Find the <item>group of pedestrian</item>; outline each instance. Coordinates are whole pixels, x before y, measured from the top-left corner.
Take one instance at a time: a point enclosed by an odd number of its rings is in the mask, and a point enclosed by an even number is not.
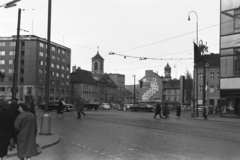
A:
[[[18,104],[18,99],[16,98],[15,97],[9,105],[7,101],[0,101],[0,152],[0,156],[1,160],[7,159],[6,158],[7,153],[8,155],[8,149],[10,152],[13,148],[17,147],[17,155],[20,160],[24,160],[25,157],[28,160],[29,160],[34,156],[38,155],[36,140],[37,132],[37,123],[36,119],[35,114],[34,114],[30,112],[30,108],[27,104],[23,103]]]
[[[159,102],[156,104],[155,114],[154,117],[155,119],[158,114],[162,120],[163,117],[162,116],[163,114],[164,118],[169,118],[170,111],[169,107],[167,103],[166,102],[162,108]],[[181,109],[180,105],[177,105],[176,110],[176,116],[180,118],[181,114]],[[163,110],[162,112],[161,114],[161,110]]]

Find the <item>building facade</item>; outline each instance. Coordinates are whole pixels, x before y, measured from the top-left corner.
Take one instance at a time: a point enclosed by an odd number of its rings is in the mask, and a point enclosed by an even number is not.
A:
[[[222,115],[230,115],[239,116],[240,114],[240,57],[240,18],[239,20],[240,12],[240,0],[221,0],[220,23],[220,91],[221,103],[220,101]]]
[[[198,80],[197,81],[195,80],[196,87],[197,89],[198,105],[203,105],[203,94],[205,88],[205,95],[206,104],[208,105],[215,106],[219,106],[220,104],[220,97],[219,74],[219,66],[220,66],[219,62],[219,58],[220,58],[219,54],[215,54],[211,53],[211,54],[202,56],[203,61],[199,62],[195,65],[195,70],[197,74],[195,77],[197,77]],[[205,76],[205,86],[204,88],[203,84],[203,80]],[[205,65],[205,75],[204,74],[204,63]]]
[[[46,68],[47,46],[47,40],[33,35],[25,35],[20,37],[19,47],[19,51],[18,82],[18,90],[17,97],[25,102],[27,102],[33,98],[35,98],[37,103],[45,102],[45,90]],[[49,90],[50,94],[49,100],[57,100],[62,97],[65,101],[69,101],[70,89],[70,77],[71,55],[71,49],[56,43],[51,42],[51,51],[50,55],[51,57],[50,86]],[[13,78],[14,68],[16,40],[16,35],[11,37],[0,37],[0,72],[5,73],[5,77],[0,83],[0,95],[1,99],[11,99],[12,94],[11,91]]]
[[[126,95],[125,94],[125,75],[119,74],[118,74],[111,73],[107,75],[113,80],[113,81],[117,86],[117,96],[115,98],[115,102],[120,103],[125,102],[125,96],[128,96]]]

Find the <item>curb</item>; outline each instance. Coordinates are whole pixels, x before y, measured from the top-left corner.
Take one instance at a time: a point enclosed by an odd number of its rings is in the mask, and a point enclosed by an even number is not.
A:
[[[60,142],[61,139],[59,135],[56,135],[57,138],[55,139],[57,140],[51,143],[45,144],[41,146],[40,145],[41,149],[44,149],[54,145]],[[16,153],[12,153],[7,155],[6,158],[17,156],[17,150]]]
[[[220,120],[208,119],[207,121],[221,122],[230,123],[238,123],[239,125],[240,120],[239,122],[229,121]],[[190,118],[186,118],[189,119],[196,120],[200,120],[204,121],[204,119]]]

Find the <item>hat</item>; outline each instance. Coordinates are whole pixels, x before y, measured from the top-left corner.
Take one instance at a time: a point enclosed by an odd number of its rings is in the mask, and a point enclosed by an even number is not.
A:
[[[7,101],[0,101],[0,107],[1,111],[3,109],[7,110],[5,109],[8,109],[9,106]]]
[[[24,103],[21,103],[20,105],[23,110],[25,111],[29,111],[29,107]]]

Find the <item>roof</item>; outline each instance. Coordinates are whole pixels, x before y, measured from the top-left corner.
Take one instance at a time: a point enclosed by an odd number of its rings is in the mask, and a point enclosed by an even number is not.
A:
[[[175,79],[173,80],[169,80],[166,85],[165,88],[165,89],[176,88],[180,88],[180,80]]]
[[[117,89],[117,86],[114,82],[108,75],[109,74],[104,73],[106,74],[98,74],[98,79],[94,79],[96,83],[102,83],[107,85],[105,86],[112,87],[116,87]]]
[[[212,54],[204,55],[202,56],[204,61],[209,64],[209,67],[219,67],[220,65],[220,56],[219,54],[215,54],[211,53]],[[195,65],[197,66],[195,67],[203,67],[203,63],[204,65],[203,61],[201,61]]]
[[[99,59],[104,60],[99,53],[98,51],[97,54],[92,58],[92,62],[93,61],[97,59]]]
[[[97,84],[93,78],[91,72],[89,71],[83,70],[78,68],[75,72],[71,73],[71,83],[84,83],[97,85]]]

